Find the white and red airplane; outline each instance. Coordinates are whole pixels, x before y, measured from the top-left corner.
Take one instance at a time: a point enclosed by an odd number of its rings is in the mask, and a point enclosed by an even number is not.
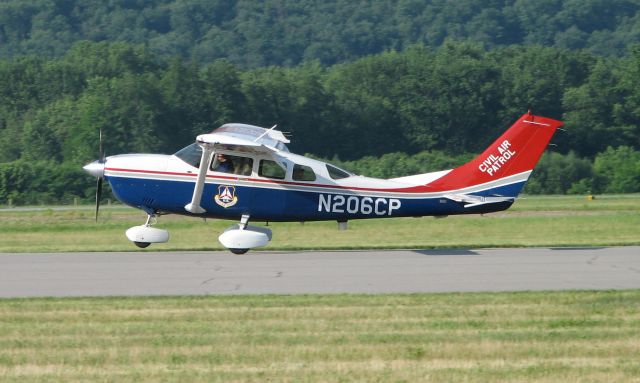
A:
[[[343,224],[352,219],[480,214],[504,210],[512,205],[561,122],[527,113],[521,117],[477,158],[455,169],[389,179],[379,179],[356,175],[325,162],[290,153],[286,145],[289,141],[280,131],[238,123],[225,124],[208,134],[199,135],[194,143],[172,155],[140,154],[118,155],[100,159],[83,167],[87,172],[97,177],[96,212],[97,218],[103,178],[108,181],[115,196],[125,204],[145,211],[148,215],[147,223],[126,230],[126,237],[140,247],[168,241],[168,232],[151,226],[158,215],[171,214],[240,220],[218,236],[221,244],[236,254],[242,254],[252,248],[266,245],[271,239],[271,231],[264,227],[250,226],[248,221],[310,221],[335,220]]]

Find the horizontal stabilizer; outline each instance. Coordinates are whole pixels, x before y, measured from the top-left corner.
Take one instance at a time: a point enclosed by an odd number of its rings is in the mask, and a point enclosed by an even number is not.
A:
[[[489,197],[482,196],[462,194],[450,194],[443,196],[446,198],[456,202],[463,203],[465,208],[469,208],[478,206],[487,205],[506,202],[514,202],[515,198],[511,197],[493,196],[487,196]]]

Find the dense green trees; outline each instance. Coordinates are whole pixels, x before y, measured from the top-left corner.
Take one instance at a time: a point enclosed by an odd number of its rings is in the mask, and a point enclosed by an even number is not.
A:
[[[45,55],[50,57],[63,56],[76,41],[117,41],[145,45],[151,52],[166,57],[178,56],[204,63],[224,57],[243,68],[254,68],[272,65],[294,66],[304,61],[319,61],[326,66],[389,50],[401,50],[417,43],[436,48],[448,40],[476,42],[487,48],[518,44],[552,46],[571,49],[586,49],[601,55],[622,55],[630,44],[640,42],[640,3],[636,0],[405,0],[380,1],[313,0],[138,0],[134,1],[62,0],[5,0],[0,3],[0,58],[29,54]]]
[[[543,155],[525,189],[525,193],[538,194],[568,194],[625,193],[640,191],[640,152],[627,146],[615,148],[610,147],[596,156],[594,160],[579,157],[573,151],[566,154],[550,151]],[[402,152],[390,153],[379,156],[368,156],[352,161],[342,161],[334,158],[333,162],[356,173],[381,178],[389,178],[454,168],[472,159],[474,154],[466,154],[457,156],[439,151],[426,151],[410,155]]]
[[[603,191],[594,189],[592,184],[593,170],[591,161],[577,156],[572,151],[565,155],[555,152],[547,152],[541,159],[534,171],[534,175],[531,180],[527,183],[525,191],[534,194],[549,194],[582,193],[587,194]]]
[[[293,134],[291,150],[337,160],[349,169],[371,176],[392,177],[456,166],[484,148],[529,107],[539,114],[565,120],[567,130],[554,138],[555,150],[544,157],[527,191],[544,193],[637,191],[640,142],[640,48],[632,48],[626,56],[604,58],[587,52],[536,46],[486,50],[479,44],[449,42],[437,49],[416,45],[325,68],[317,61],[289,68],[268,66],[247,71],[225,59],[204,64],[156,55],[140,44],[79,42],[60,58],[51,59],[27,57],[0,60],[0,204],[11,198],[17,203],[59,199],[72,194],[89,198],[90,180],[80,174],[80,166],[97,157],[99,129],[104,132],[106,153],[143,152],[172,152],[193,141],[196,134],[209,131],[225,122],[233,121],[278,127]],[[74,179],[65,187],[55,186],[63,182],[62,173]],[[30,177],[37,178],[32,185],[23,182]]]
[[[599,192],[614,193],[637,192],[640,188],[640,153],[627,146],[622,146],[615,149],[610,147],[605,151],[597,156],[594,163],[594,167],[593,188]]]
[[[76,165],[72,163],[61,164],[49,161],[31,161],[22,160],[9,163],[0,163],[0,204],[41,204],[65,202],[70,203],[76,198],[83,198],[87,201],[95,192],[95,183],[87,180],[86,174]]]

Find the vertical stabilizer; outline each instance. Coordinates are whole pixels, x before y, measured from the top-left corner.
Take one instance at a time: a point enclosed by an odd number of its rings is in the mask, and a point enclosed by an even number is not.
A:
[[[451,171],[444,176],[426,185],[434,191],[463,189],[480,185],[486,185],[492,189],[501,189],[501,195],[516,197],[521,189],[549,143],[557,128],[563,125],[562,121],[537,116],[527,113],[522,116],[503,134],[480,155],[471,161]]]

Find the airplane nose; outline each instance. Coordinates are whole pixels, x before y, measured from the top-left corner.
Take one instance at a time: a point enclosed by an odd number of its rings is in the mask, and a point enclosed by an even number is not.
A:
[[[83,169],[89,174],[95,177],[99,178],[103,177],[104,173],[105,164],[104,162],[100,162],[100,160],[96,160],[96,161],[90,163],[84,166]]]

